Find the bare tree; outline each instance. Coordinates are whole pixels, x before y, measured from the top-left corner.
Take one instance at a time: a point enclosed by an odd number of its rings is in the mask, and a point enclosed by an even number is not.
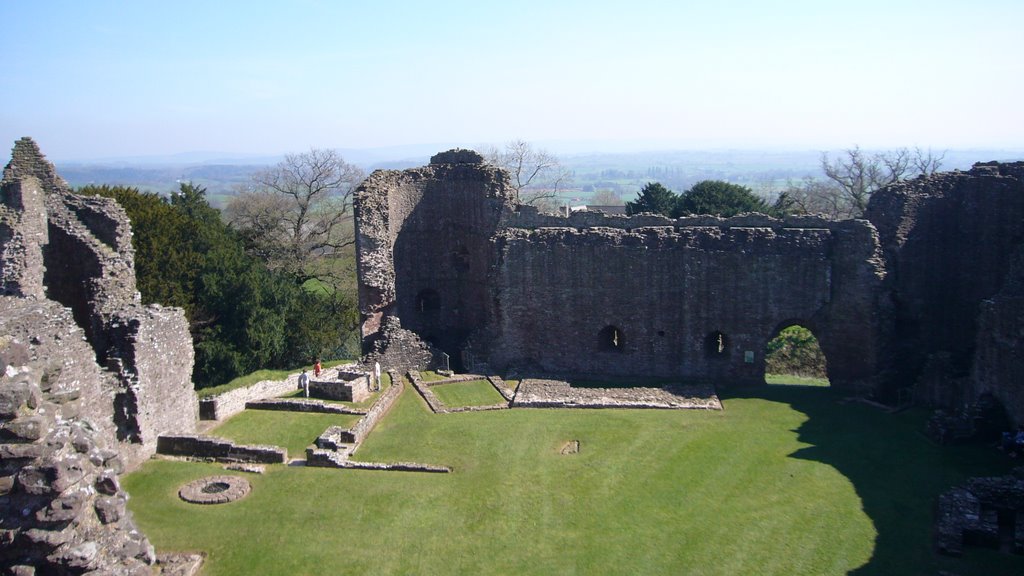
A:
[[[571,182],[571,172],[562,165],[556,156],[545,150],[535,148],[529,143],[522,140],[515,140],[507,143],[503,149],[493,147],[484,151],[486,161],[509,172],[513,188],[520,203],[548,207],[555,204],[559,193]]]
[[[244,234],[251,250],[265,259],[271,267],[286,270],[300,282],[315,278],[332,278],[334,267],[322,265],[324,259],[339,258],[345,248],[354,244],[351,198],[354,188],[363,178],[363,172],[357,167],[346,163],[335,150],[313,148],[307,153],[286,155],[284,160],[270,169],[258,173],[253,177],[254,191],[235,196],[224,209],[229,223]]]
[[[827,152],[822,154],[821,165],[826,177],[835,184],[840,195],[849,204],[854,217],[860,217],[864,212],[871,195],[877,190],[905,178],[919,174],[932,174],[937,171],[945,154],[934,156],[930,148],[926,154],[919,148],[915,148],[914,153],[905,148],[893,151],[868,154],[857,146],[842,152],[832,161]]]
[[[849,201],[840,191],[838,185],[831,181],[818,179],[809,176],[799,181],[789,181],[783,191],[779,192],[779,197],[785,197],[786,211],[791,213],[806,214],[818,214],[834,220],[856,217]]]
[[[938,172],[941,167],[946,154],[945,150],[941,154],[935,155],[930,147],[925,153],[919,147],[915,147],[914,153],[911,159],[911,167],[917,174],[929,176]]]

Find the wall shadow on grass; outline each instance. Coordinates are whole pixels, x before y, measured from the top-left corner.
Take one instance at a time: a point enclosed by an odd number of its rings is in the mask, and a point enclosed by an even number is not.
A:
[[[799,441],[810,445],[793,453],[790,457],[823,463],[831,466],[851,481],[878,533],[872,558],[868,563],[849,573],[856,576],[933,575],[942,570],[961,575],[1024,575],[1024,557],[980,549],[968,549],[962,558],[949,558],[935,553],[932,542],[932,523],[935,503],[938,495],[971,476],[999,475],[1008,473],[1016,462],[989,446],[975,444],[945,447],[933,443],[924,434],[928,412],[922,408],[894,414],[856,402],[846,402],[841,392],[830,388],[789,385],[765,385],[721,391],[719,396],[726,402],[732,398],[756,398],[786,404],[809,417],[797,430]]]

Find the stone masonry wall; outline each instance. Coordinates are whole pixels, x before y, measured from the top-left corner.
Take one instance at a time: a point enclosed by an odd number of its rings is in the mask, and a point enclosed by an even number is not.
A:
[[[77,574],[93,571],[110,574],[150,574],[155,551],[135,525],[126,507],[127,497],[117,479],[127,466],[119,453],[112,413],[115,380],[96,365],[93,352],[67,310],[52,301],[0,296],[0,518],[0,569],[6,573]]]
[[[969,383],[972,372],[986,374],[983,389],[1020,386],[1011,373],[992,372],[993,366],[975,365],[978,360],[986,361],[988,356],[976,357],[979,338],[991,344],[998,333],[1008,333],[1010,318],[999,319],[997,328],[990,300],[1003,288],[1013,255],[1024,238],[1024,163],[998,164],[977,164],[967,172],[955,171],[898,183],[874,194],[866,215],[878,228],[890,272],[887,284],[895,310],[893,338],[887,349],[887,378],[895,386],[917,385],[918,398],[928,402],[958,406],[971,401],[976,393],[969,388],[952,390],[956,382]],[[921,378],[926,366],[945,365],[943,378]],[[1008,293],[999,306],[1011,306],[1012,296]],[[1018,409],[1017,422],[1024,421]],[[981,332],[995,329],[996,333]]]
[[[68,574],[76,573],[149,574],[154,551],[130,520],[117,476],[154,454],[160,434],[194,432],[199,407],[190,379],[194,357],[187,323],[181,309],[141,305],[135,283],[130,221],[115,201],[74,195],[31,139],[17,141],[0,185],[0,343],[3,372],[0,377],[0,571],[15,573]]]
[[[201,418],[205,420],[225,420],[238,413],[242,412],[248,402],[281,396],[298,389],[298,374],[293,374],[282,380],[264,380],[245,387],[233,389],[213,397],[205,398],[200,401]]]
[[[518,366],[535,367],[544,372],[658,376],[738,382],[763,382],[765,345],[781,328],[797,323],[813,329],[825,346],[872,349],[878,332],[870,316],[851,318],[845,326],[826,322],[859,311],[858,295],[875,296],[880,279],[872,249],[860,254],[843,249],[838,237],[855,229],[870,246],[871,226],[864,222],[817,228],[785,228],[782,222],[761,217],[736,222],[761,224],[757,227],[724,226],[629,226],[630,219],[617,218],[623,227],[507,229],[496,237],[495,320],[491,325],[495,338],[488,345],[490,363],[499,369]],[[830,376],[837,384],[854,386],[871,380],[870,355],[850,362],[830,357]],[[604,337],[611,328],[619,342],[609,346]]]
[[[581,211],[566,217],[541,214],[533,207],[516,205],[503,171],[482,164],[474,153],[454,151],[437,155],[428,167],[398,172],[375,172],[356,194],[361,308],[365,351],[377,351],[386,319],[449,353],[456,370],[493,368],[618,375],[644,375],[740,382],[763,382],[765,343],[790,324],[804,324],[816,334],[829,354],[831,380],[840,386],[872,388],[875,382],[878,342],[886,332],[879,288],[885,275],[876,231],[866,220],[838,223],[811,216],[777,220],[762,215],[670,219],[659,215],[615,216]]]
[[[488,291],[486,276],[490,260],[490,239],[514,200],[506,173],[484,163],[481,155],[469,150],[454,150],[433,156],[429,166],[405,171],[376,171],[356,190],[357,247],[360,282],[359,295],[365,353],[383,336],[384,317],[397,316],[402,319],[401,327],[412,331],[449,353],[457,363],[468,336],[486,322]],[[376,353],[384,354],[379,345]]]

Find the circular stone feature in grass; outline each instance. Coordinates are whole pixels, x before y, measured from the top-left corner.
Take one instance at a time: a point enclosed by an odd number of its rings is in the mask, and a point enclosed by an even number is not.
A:
[[[249,481],[239,476],[225,476],[211,476],[196,480],[182,486],[179,491],[179,497],[186,502],[201,504],[217,504],[231,502],[245,497],[252,490]]]

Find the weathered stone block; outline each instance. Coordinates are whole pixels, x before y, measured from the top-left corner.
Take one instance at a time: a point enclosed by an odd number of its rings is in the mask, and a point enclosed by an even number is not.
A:
[[[123,497],[113,496],[102,497],[97,498],[94,505],[96,514],[102,524],[109,524],[117,522],[125,516],[126,512],[126,502]]]
[[[11,442],[33,442],[42,439],[46,434],[48,430],[48,425],[53,421],[45,417],[32,415],[17,418],[0,424],[0,440]]]

